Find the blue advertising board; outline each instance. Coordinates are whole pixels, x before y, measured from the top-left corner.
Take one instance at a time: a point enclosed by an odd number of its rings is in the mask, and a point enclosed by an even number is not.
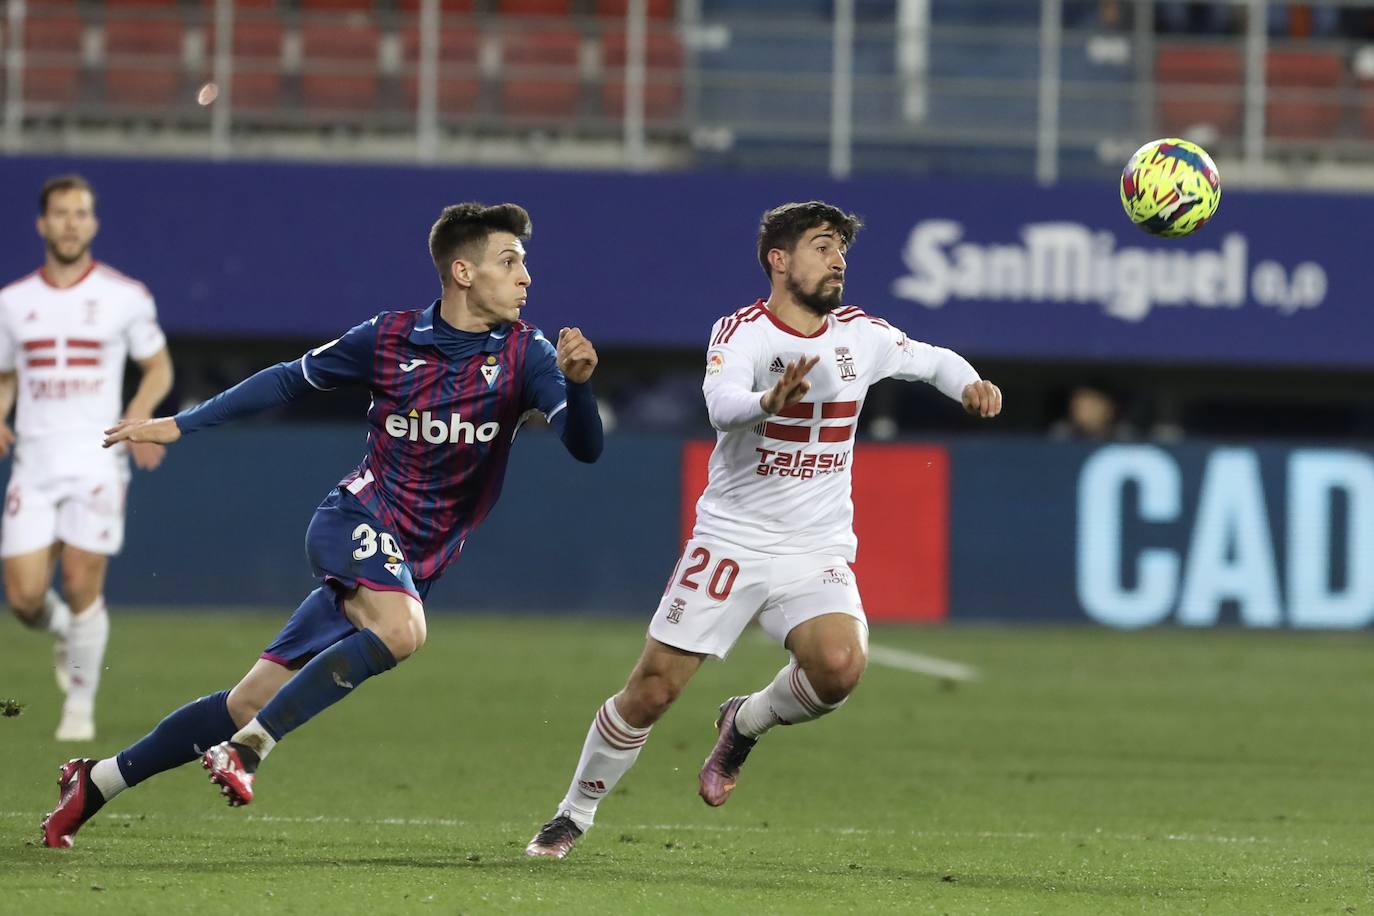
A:
[[[952,619],[1089,621],[1126,629],[1171,623],[1203,627],[1225,624],[1262,628],[1365,628],[1374,623],[1374,535],[1374,453],[1357,449],[1263,445],[1185,445],[1117,444],[1098,447],[996,442],[952,445],[950,606]]]
[[[378,310],[422,307],[439,289],[426,247],[427,230],[443,205],[464,200],[523,202],[532,211],[535,233],[529,248],[534,283],[525,318],[541,326],[579,325],[598,344],[703,347],[712,321],[768,292],[755,252],[756,225],[762,211],[783,201],[822,198],[862,215],[867,224],[851,253],[846,298],[917,336],[977,356],[1267,365],[1374,366],[1374,316],[1366,290],[1368,237],[1374,229],[1374,197],[1227,190],[1215,221],[1190,239],[1167,241],[1148,237],[1125,220],[1113,185],[961,182],[872,177],[839,182],[815,176],[519,171],[350,165],[0,157],[0,208],[7,220],[0,277],[19,277],[38,265],[42,250],[28,228],[38,188],[48,174],[78,169],[96,184],[104,226],[96,254],[153,288],[167,329],[179,334],[331,337]]]

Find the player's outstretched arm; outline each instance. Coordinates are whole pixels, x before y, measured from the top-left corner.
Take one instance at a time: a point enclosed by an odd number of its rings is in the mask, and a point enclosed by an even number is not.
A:
[[[987,419],[995,417],[1001,412],[1002,404],[1002,393],[996,385],[984,378],[967,385],[962,391],[962,402],[965,409],[970,414]]]
[[[106,430],[103,447],[108,448],[122,442],[133,444],[146,443],[161,445],[171,444],[179,439],[182,433],[174,417],[146,419],[123,419],[113,427]]]

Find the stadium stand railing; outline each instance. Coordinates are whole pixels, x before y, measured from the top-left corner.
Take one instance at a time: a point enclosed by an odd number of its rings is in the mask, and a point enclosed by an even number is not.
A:
[[[25,0],[6,0],[0,26],[6,150],[37,152],[67,147],[75,135],[118,139],[132,131],[148,151],[170,136],[186,151],[291,152],[293,137],[351,138],[351,154],[451,158],[472,154],[453,140],[506,138],[600,149],[604,165],[686,164],[892,172],[1034,175],[1048,181],[1070,172],[1112,171],[1139,142],[1163,134],[1187,134],[1223,157],[1253,165],[1361,166],[1374,159],[1374,0],[1232,0],[1203,18],[1170,0],[293,0]],[[625,158],[637,145],[663,154]]]

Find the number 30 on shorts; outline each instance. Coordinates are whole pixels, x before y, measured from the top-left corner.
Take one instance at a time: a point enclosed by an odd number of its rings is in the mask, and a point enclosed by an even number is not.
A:
[[[716,564],[707,582],[707,594],[716,601],[724,601],[729,595],[740,570],[738,563],[729,559],[720,559]],[[689,556],[691,563],[683,572],[677,584],[692,591],[699,590],[700,584],[694,578],[711,566],[712,560],[710,552],[704,548],[696,547]]]
[[[399,560],[405,559],[393,535],[388,532],[377,533],[370,525],[363,523],[356,526],[352,533],[352,539],[361,543],[353,552],[353,559],[358,560],[364,560],[376,554],[379,546],[384,553]]]

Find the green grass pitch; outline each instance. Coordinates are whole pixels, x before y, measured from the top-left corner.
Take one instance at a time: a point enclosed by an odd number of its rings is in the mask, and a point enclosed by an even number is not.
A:
[[[1336,913],[1374,913],[1374,670],[1370,636],[1178,630],[1126,634],[1087,628],[874,629],[874,642],[971,664],[983,677],[958,685],[876,664],[848,706],[825,721],[775,731],[760,742],[729,805],[709,810],[696,796],[696,770],[714,739],[710,721],[721,698],[766,684],[784,658],[780,650],[749,634],[726,663],[710,663],[653,735],[635,768],[601,809],[599,823],[565,862],[525,860],[521,848],[561,797],[596,705],[619,687],[641,644],[644,622],[436,616],[423,652],[291,736],[264,767],[253,806],[231,811],[195,765],[164,775],[117,798],[65,851],[39,847],[37,821],[53,804],[58,763],[69,755],[113,753],[186,699],[232,685],[282,620],[253,614],[156,615],[117,611],[95,745],[73,749],[51,741],[58,708],[47,639],[6,620],[0,642],[0,696],[28,704],[23,715],[0,720],[0,913],[665,913]]]

